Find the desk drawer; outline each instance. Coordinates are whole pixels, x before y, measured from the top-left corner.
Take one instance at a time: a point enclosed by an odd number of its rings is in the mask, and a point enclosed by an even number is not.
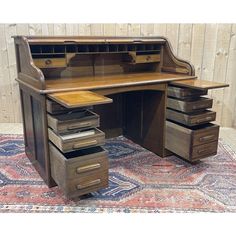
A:
[[[185,113],[179,112],[171,109],[167,109],[166,114],[167,119],[183,124],[187,126],[193,126],[210,122],[215,120],[216,116],[216,112],[210,111],[208,110],[200,112],[187,114]]]
[[[70,132],[74,130],[77,130],[87,128],[95,128],[99,126],[99,116],[91,111],[87,110],[83,110],[83,111],[72,112],[64,114],[58,115],[53,116],[48,114],[47,116],[48,122],[48,126],[54,130],[57,133],[61,134]]]
[[[167,95],[173,97],[183,99],[194,97],[196,96],[207,95],[207,90],[200,90],[187,88],[183,88],[172,86],[168,86],[168,90]]]
[[[217,151],[218,141],[214,141],[214,142],[209,143],[193,147],[192,154],[192,161],[198,160],[206,157],[216,155],[217,153]]]
[[[217,145],[219,133],[219,126],[211,123],[197,126],[198,127],[188,128],[166,120],[166,148],[172,152],[190,161],[195,161],[199,159],[213,155],[215,155],[217,151]]]
[[[137,55],[132,59],[134,59],[134,63],[146,63],[155,62],[159,62],[160,60],[160,54],[149,54],[151,55],[147,54],[149,55]]]
[[[53,143],[63,152],[68,152],[76,150],[83,149],[90,147],[102,145],[106,144],[105,143],[105,134],[100,130],[96,128],[92,129],[84,130],[79,132],[77,131],[73,133],[61,135],[60,134],[56,134],[52,129],[48,128],[49,140]]]
[[[193,112],[199,111],[211,108],[213,103],[213,99],[201,97],[200,97],[196,99],[194,98],[190,100],[182,100],[171,98],[167,98],[167,107],[172,109],[188,113]]]
[[[66,67],[66,59],[64,58],[44,58],[40,59],[34,59],[34,63],[37,67],[42,68],[53,68],[62,67]]]
[[[61,153],[54,145],[50,143],[49,146],[50,151],[51,173],[55,181],[58,185],[64,192],[66,196],[71,198],[79,196],[88,193],[99,190],[100,188],[104,188],[108,186],[108,161],[107,152],[101,147],[95,147],[72,152],[65,154]]]

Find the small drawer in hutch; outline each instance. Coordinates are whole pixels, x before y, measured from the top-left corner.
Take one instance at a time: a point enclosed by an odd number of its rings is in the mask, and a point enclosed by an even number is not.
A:
[[[62,67],[66,67],[66,59],[64,58],[44,58],[40,59],[34,59],[34,63],[37,67],[42,68],[53,68]]]

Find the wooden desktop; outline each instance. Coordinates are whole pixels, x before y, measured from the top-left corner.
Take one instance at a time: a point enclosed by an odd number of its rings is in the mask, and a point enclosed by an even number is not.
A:
[[[201,97],[207,94],[208,89],[222,88],[229,85],[206,81],[198,80],[195,75],[193,66],[188,62],[177,58],[172,52],[171,47],[167,39],[163,37],[142,37],[138,38],[124,37],[38,37],[14,36],[16,52],[18,77],[21,100],[24,128],[25,152],[49,187],[57,184],[68,197],[76,197],[106,187],[108,183],[108,153],[103,147],[106,138],[116,137],[123,135],[160,156],[164,157],[172,152],[191,162],[216,154],[218,138],[219,126],[209,123],[215,120],[215,113],[209,110],[212,105],[212,99]]]

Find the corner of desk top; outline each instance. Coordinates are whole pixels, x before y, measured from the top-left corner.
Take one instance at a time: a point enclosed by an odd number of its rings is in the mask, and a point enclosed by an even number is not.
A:
[[[222,88],[229,87],[229,84],[212,81],[198,79],[197,77],[195,78],[194,78],[183,80],[179,80],[173,81],[168,84],[175,86],[176,86],[193,89],[205,90],[212,89],[217,89]]]

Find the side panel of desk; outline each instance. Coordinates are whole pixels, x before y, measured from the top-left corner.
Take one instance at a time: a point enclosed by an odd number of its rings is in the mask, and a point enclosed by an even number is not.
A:
[[[38,171],[46,183],[50,187],[55,186],[55,183],[51,176],[50,171],[49,155],[48,142],[47,121],[46,114],[46,95],[41,95],[30,88],[20,84],[20,93],[22,110],[24,133],[25,151],[27,156]]]

